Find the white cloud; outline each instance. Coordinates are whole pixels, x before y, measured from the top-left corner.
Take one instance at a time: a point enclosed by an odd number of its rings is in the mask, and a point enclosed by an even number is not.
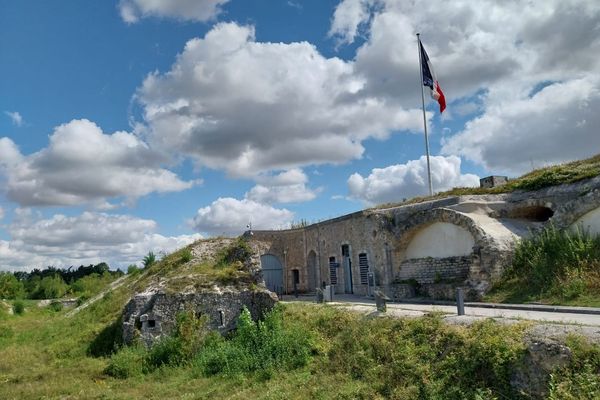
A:
[[[1,206],[0,209],[0,221],[4,218],[5,212],[4,214],[4,210]]]
[[[48,147],[36,153],[26,156],[22,155],[14,143],[9,138],[0,138],[0,172],[4,174],[7,180],[6,189],[8,198],[24,206],[53,205],[70,205],[91,204],[106,209],[111,207],[107,199],[123,197],[131,201],[153,192],[163,192],[180,191],[191,187],[194,182],[183,182],[172,172],[159,166],[164,160],[135,135],[125,132],[117,132],[110,135],[104,134],[98,126],[87,120],[74,120],[56,128],[50,138],[50,143]]]
[[[128,23],[136,23],[140,18],[151,17],[163,17],[172,18],[189,21],[207,21],[216,17],[221,11],[220,7],[230,0],[121,0],[118,5],[121,16],[124,21]]]
[[[376,95],[362,94],[364,79],[355,72],[353,63],[336,58],[325,58],[310,43],[263,43],[254,41],[254,28],[230,23],[217,25],[202,38],[189,41],[168,73],[148,75],[136,96],[144,110],[144,118],[149,127],[149,139],[154,147],[190,155],[200,164],[228,171],[232,176],[254,176],[265,171],[323,163],[341,163],[361,157],[364,150],[361,142],[369,137],[385,138],[394,130],[421,131],[422,122],[419,109],[401,108],[392,98],[381,98]]]
[[[197,214],[193,219],[192,224],[195,230],[214,235],[236,235],[241,233],[246,230],[247,223],[252,222],[252,229],[275,229],[288,227],[294,218],[294,213],[286,209],[279,209],[247,199],[240,200],[232,198],[219,198],[210,205],[198,210]]]
[[[24,124],[24,122],[23,118],[19,112],[15,111],[14,112],[8,111],[4,111],[5,115],[7,115],[15,126],[20,127]]]
[[[419,195],[428,195],[428,186],[426,156],[422,156],[419,160],[412,160],[404,164],[393,165],[385,168],[374,168],[366,178],[357,173],[350,176],[348,180],[348,185],[351,198],[357,199],[371,205],[389,202],[396,202]],[[472,174],[461,174],[460,168],[461,164],[460,158],[453,156],[446,157],[440,156],[430,157],[433,188],[435,192],[443,191],[454,187],[479,186],[479,177]]]
[[[22,210],[16,213],[16,219],[8,227],[8,232],[11,237],[10,241],[0,240],[0,270],[30,269],[35,267],[42,268],[49,265],[60,267],[84,265],[106,261],[113,267],[126,266],[131,263],[139,262],[148,251],[161,252],[170,252],[201,238],[199,234],[168,237],[155,233],[157,226],[156,221],[137,218],[133,216],[86,212],[80,215],[71,217],[58,214],[47,219],[43,219],[30,212]]]
[[[292,169],[273,176],[271,175],[261,175],[257,178],[258,184],[246,193],[245,197],[256,202],[272,204],[275,203],[292,203],[303,202],[313,200],[316,196],[318,191],[307,187],[308,178],[302,170],[298,169]]]
[[[444,146],[444,154],[460,154],[490,169],[517,173],[548,162],[558,162],[586,156],[597,151],[598,136],[595,129],[597,98],[600,44],[600,2],[588,0],[548,0],[542,4],[523,0],[504,2],[485,0],[479,2],[447,1],[410,2],[399,0],[345,0],[336,8],[330,34],[350,43],[368,27],[367,41],[358,48],[355,60],[355,71],[366,79],[361,94],[382,98],[396,98],[406,108],[420,97],[418,84],[418,59],[415,33],[419,32],[437,73],[449,104],[447,116],[467,116],[474,111],[479,114],[460,132]],[[530,98],[532,92],[549,82],[550,87]],[[480,108],[468,102],[475,94],[481,102]],[[566,94],[567,90],[579,91],[579,97]]]
[[[442,152],[446,154],[459,154],[497,173],[520,174],[530,169],[572,160],[584,158],[597,154],[600,148],[600,137],[596,128],[600,125],[600,80],[581,79],[549,85],[532,97],[503,103],[489,108],[484,115],[467,123],[463,131],[444,142]]]

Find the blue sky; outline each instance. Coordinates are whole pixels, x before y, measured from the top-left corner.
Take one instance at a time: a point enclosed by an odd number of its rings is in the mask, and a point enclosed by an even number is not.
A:
[[[283,227],[302,219],[314,221],[427,193],[415,32],[419,31],[449,103],[442,117],[435,103],[427,96],[434,190],[478,184],[478,178],[492,173],[514,176],[543,165],[592,156],[600,147],[597,131],[600,81],[600,8],[595,1],[549,1],[535,7],[523,0],[508,4],[434,1],[417,6],[398,0],[234,0],[0,1],[0,175],[0,269],[28,269],[47,265],[66,266],[105,261],[118,268],[140,260],[147,251],[170,251],[200,237],[241,232],[250,220],[255,228]]]

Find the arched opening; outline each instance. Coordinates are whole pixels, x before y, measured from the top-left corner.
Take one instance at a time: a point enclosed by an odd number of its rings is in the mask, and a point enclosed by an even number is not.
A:
[[[317,266],[317,256],[315,251],[311,250],[308,254],[307,259],[307,291],[311,292],[315,290],[316,288],[317,276],[316,278]]]
[[[260,257],[261,261],[261,267],[265,284],[269,290],[278,294],[283,294],[283,268],[281,263],[277,257],[271,254],[265,254]]]
[[[596,208],[580,217],[571,226],[572,229],[578,229],[584,232],[588,233],[592,235],[600,235],[600,208]]]
[[[414,280],[422,284],[455,282],[466,279],[472,260],[473,247],[475,246],[475,240],[472,234],[461,226],[446,222],[434,222],[413,234],[403,253],[403,260],[400,265],[400,269],[394,278],[401,281]]]
[[[524,219],[529,221],[538,222],[543,222],[547,221],[554,215],[554,211],[548,207],[542,206],[527,206],[525,207],[520,207],[512,210],[508,212],[507,217],[517,219]]]

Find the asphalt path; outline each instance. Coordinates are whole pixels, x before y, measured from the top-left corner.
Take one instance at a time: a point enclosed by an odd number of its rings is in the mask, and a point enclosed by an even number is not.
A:
[[[586,308],[577,307],[576,312],[568,312],[568,307],[560,312],[543,310],[544,307],[525,304],[507,306],[517,306],[522,309],[504,308],[502,304],[491,305],[487,302],[485,307],[465,306],[465,316],[458,317],[456,305],[396,303],[387,302],[387,314],[396,317],[418,317],[433,312],[438,312],[458,322],[462,319],[468,320],[486,318],[491,318],[509,320],[527,320],[557,324],[569,324],[600,327],[600,315],[597,308],[589,308],[590,313],[585,313]],[[334,297],[334,301],[328,303],[329,305],[366,313],[376,312],[374,299],[349,295],[339,295]],[[305,301],[314,302],[314,297],[304,296],[295,297],[291,296],[283,296],[283,302],[292,302]]]

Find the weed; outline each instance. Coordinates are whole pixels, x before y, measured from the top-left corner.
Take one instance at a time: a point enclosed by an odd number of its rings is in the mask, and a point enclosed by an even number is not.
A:
[[[13,313],[16,315],[23,315],[25,311],[25,303],[21,300],[17,300],[13,302]]]
[[[55,312],[59,312],[62,311],[63,307],[63,306],[62,302],[58,301],[52,301],[49,306],[49,309]]]

